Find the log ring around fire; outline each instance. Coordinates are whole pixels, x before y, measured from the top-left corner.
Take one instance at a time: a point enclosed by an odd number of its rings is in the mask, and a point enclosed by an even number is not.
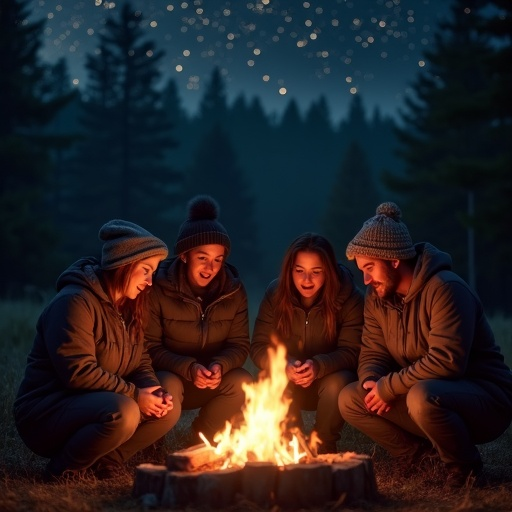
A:
[[[133,492],[134,497],[142,499],[149,496],[162,507],[175,508],[190,506],[214,508],[224,508],[242,499],[248,500],[262,507],[277,505],[283,508],[293,509],[323,506],[329,502],[336,502],[338,505],[352,503],[359,500],[372,501],[377,497],[377,488],[371,458],[367,456],[353,453],[321,455],[305,463],[292,464],[279,467],[272,463],[260,462],[249,462],[239,468],[211,469],[214,458],[210,450],[205,449],[203,444],[168,455],[167,465],[141,464],[136,469]],[[209,462],[206,452],[210,453],[211,458]]]

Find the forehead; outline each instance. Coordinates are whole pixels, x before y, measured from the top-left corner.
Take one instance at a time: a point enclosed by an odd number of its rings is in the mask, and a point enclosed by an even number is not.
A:
[[[224,256],[225,252],[225,246],[218,244],[209,244],[203,245],[191,249],[190,253],[194,255],[201,254],[216,258],[217,257]]]
[[[153,273],[157,268],[159,264],[162,259],[160,256],[153,256],[139,261],[138,266],[139,267],[144,266],[148,266],[152,269]]]
[[[305,268],[309,268],[322,267],[322,261],[320,256],[318,253],[314,252],[298,251],[295,257],[294,263],[296,266],[300,266]]]
[[[364,270],[363,269],[373,265],[379,265],[381,264],[383,260],[370,257],[362,256],[356,256],[355,259],[357,266],[360,270]]]

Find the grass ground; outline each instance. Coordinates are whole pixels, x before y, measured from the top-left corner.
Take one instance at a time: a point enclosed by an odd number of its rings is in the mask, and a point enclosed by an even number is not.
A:
[[[49,485],[41,482],[40,475],[47,461],[31,453],[19,439],[13,423],[11,409],[33,335],[34,325],[43,303],[35,301],[0,302],[0,372],[2,379],[0,390],[0,512],[86,512],[145,511],[149,508],[131,496],[136,464],[147,462],[164,462],[166,453],[182,448],[194,411],[184,414],[181,421],[166,437],[163,449],[140,454],[130,461],[125,474],[112,481],[87,480],[65,484]],[[424,466],[407,479],[400,478],[385,453],[366,437],[350,427],[346,425],[339,446],[340,451],[353,451],[372,455],[379,494],[379,499],[371,503],[356,503],[348,507],[327,505],[322,510],[340,511],[409,512],[512,512],[512,427],[496,441],[480,447],[485,466],[484,473],[489,485],[482,488],[466,488],[456,491],[448,491],[443,487],[445,475],[439,465]],[[494,319],[493,327],[505,350],[507,361],[511,365],[512,333],[512,320],[501,317]],[[228,509],[233,512],[251,511],[258,512],[259,508],[242,500]],[[311,416],[305,416],[306,426],[311,424]],[[184,512],[196,512],[193,508],[188,507]],[[157,512],[164,509],[152,507]],[[278,507],[271,512],[279,512]]]

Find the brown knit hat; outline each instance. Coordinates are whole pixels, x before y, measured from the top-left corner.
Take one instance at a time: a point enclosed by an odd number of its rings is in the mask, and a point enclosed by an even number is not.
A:
[[[218,244],[226,247],[226,256],[229,254],[231,245],[230,239],[224,226],[217,220],[219,213],[219,207],[216,201],[211,197],[207,195],[198,195],[191,199],[188,204],[188,218],[184,221],[180,227],[174,249],[175,256],[181,254],[198,246],[210,244]]]
[[[417,256],[413,243],[406,225],[401,220],[401,210],[394,202],[385,202],[378,206],[376,211],[376,215],[364,222],[363,226],[354,238],[348,245],[346,251],[347,259],[352,260],[356,256],[364,256],[387,260],[400,259],[409,259]]]
[[[99,233],[99,237],[104,243],[102,249],[101,264],[101,268],[106,270],[115,268],[140,260],[155,256],[161,256],[163,260],[168,254],[168,248],[164,242],[133,222],[116,219],[108,222],[101,227]]]

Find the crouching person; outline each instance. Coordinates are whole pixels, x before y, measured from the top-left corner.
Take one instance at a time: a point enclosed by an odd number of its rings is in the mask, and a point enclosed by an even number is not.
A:
[[[512,375],[497,345],[477,295],[451,268],[451,257],[428,243],[413,244],[407,228],[401,220],[401,212],[395,203],[384,203],[377,208],[377,214],[366,222],[347,248],[347,257],[355,260],[368,287],[365,302],[365,319],[358,373],[359,381],[344,388],[339,395],[339,408],[346,421],[370,437],[397,459],[397,466],[413,468],[429,451],[437,455],[447,468],[447,487],[458,488],[471,481],[475,483],[484,466],[477,445],[495,440],[509,427],[512,419]]]
[[[158,263],[168,255],[167,245],[137,224],[121,220],[112,220],[100,228],[99,237],[103,242],[101,260],[93,257],[82,258],[62,273],[57,282],[57,294],[38,319],[36,335],[14,405],[15,424],[23,441],[36,454],[50,459],[43,476],[49,482],[84,476],[89,467],[99,479],[114,477],[130,457],[165,435],[173,425],[169,411],[173,409],[172,397],[161,388],[145,349],[143,329],[146,315],[146,300]]]

